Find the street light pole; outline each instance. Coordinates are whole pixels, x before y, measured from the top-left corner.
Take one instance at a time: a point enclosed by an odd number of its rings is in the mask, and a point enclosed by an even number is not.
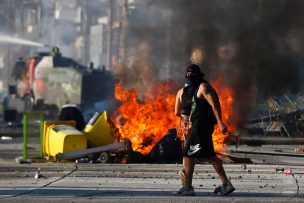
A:
[[[113,12],[114,0],[108,0],[109,5],[108,10],[108,14],[109,18],[108,27],[109,31],[108,29],[108,62],[107,66],[111,71],[112,67],[112,45],[113,35],[112,31],[113,17]]]

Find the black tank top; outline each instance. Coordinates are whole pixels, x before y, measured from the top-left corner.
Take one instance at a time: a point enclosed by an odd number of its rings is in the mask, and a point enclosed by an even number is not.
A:
[[[217,123],[216,118],[213,111],[212,107],[205,98],[198,98],[197,95],[198,89],[196,89],[193,97],[192,104],[192,111],[191,118],[192,126],[198,125],[202,126],[206,126],[214,125]]]
[[[183,92],[183,94],[181,96],[181,114],[184,115],[190,116],[192,105],[192,100],[194,95],[195,89],[191,86],[186,86],[188,87],[184,87]]]

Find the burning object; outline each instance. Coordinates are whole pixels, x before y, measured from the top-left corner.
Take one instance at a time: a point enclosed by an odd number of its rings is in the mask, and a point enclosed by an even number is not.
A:
[[[174,111],[175,95],[171,83],[159,83],[153,89],[158,90],[145,95],[140,100],[135,89],[126,90],[122,87],[122,83],[118,83],[115,89],[115,96],[121,103],[121,105],[110,121],[116,127],[115,131],[107,122],[107,118],[99,115],[93,116],[90,122],[86,125],[85,130],[81,132],[93,148],[87,149],[84,147],[73,150],[61,150],[51,154],[58,159],[64,159],[79,158],[89,154],[104,152],[109,152],[121,149],[127,149],[129,161],[134,162],[151,162],[158,163],[179,162],[181,159],[181,149],[182,143],[175,129],[179,124],[179,118],[175,116]],[[228,124],[230,132],[236,128],[231,119],[233,96],[231,89],[227,88],[222,88],[214,81],[214,86],[219,93],[222,107],[222,115],[224,122]],[[225,147],[224,142],[226,135],[222,134],[216,125],[213,137],[216,152],[224,152]],[[101,134],[106,135],[107,138],[102,138],[104,142],[99,143]],[[114,137],[120,138],[121,142],[116,143]],[[95,131],[91,128],[98,126]],[[224,153],[218,153],[224,156]]]
[[[179,123],[179,119],[174,114],[175,93],[173,95],[173,88],[164,83],[157,84],[155,88],[158,92],[153,92],[149,95],[145,95],[141,101],[138,98],[137,92],[134,89],[126,90],[122,87],[122,83],[118,83],[115,88],[115,97],[122,103],[117,112],[116,116],[120,115],[123,121],[124,122],[117,123],[115,118],[112,119],[115,124],[122,139],[128,139],[131,141],[133,150],[139,152],[144,155],[148,155],[151,150],[162,137],[167,134],[168,129],[177,127]]]
[[[166,135],[154,146],[149,155],[150,162],[159,163],[176,163],[182,160],[182,143],[180,139],[178,138],[176,129],[170,129]]]
[[[115,86],[115,97],[122,103],[116,113],[116,117],[112,118],[113,122],[118,130],[118,134],[124,139],[129,139],[132,144],[132,150],[140,153],[146,157],[157,144],[167,133],[168,129],[179,127],[179,118],[175,116],[174,112],[175,96],[175,91],[173,91],[172,82],[156,84],[153,89],[158,90],[145,95],[140,100],[135,89],[126,90],[122,86],[121,82]],[[234,131],[236,127],[235,123],[238,119],[232,116],[234,112],[232,107],[233,101],[233,92],[231,88],[224,88],[220,85],[223,79],[224,78],[220,78],[212,82],[212,84],[218,92],[222,109],[222,113],[223,121],[228,125],[229,131]],[[224,142],[225,138],[229,135],[223,135],[217,125],[213,134],[214,147],[216,152],[224,152],[225,147]]]

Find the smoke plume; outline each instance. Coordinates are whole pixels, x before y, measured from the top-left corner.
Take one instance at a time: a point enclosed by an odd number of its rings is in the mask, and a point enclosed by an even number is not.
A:
[[[304,7],[304,1],[298,0],[283,0],[271,1],[249,0],[245,1],[241,0],[193,0],[189,1],[183,0],[170,0],[166,1],[156,0],[151,0],[147,6],[146,16],[152,16],[156,18],[139,19],[130,19],[129,38],[136,41],[144,38],[149,47],[149,51],[146,63],[150,64],[154,80],[161,79],[160,75],[164,76],[164,69],[167,77],[183,82],[184,69],[191,61],[200,64],[209,81],[220,75],[225,75],[225,85],[232,87],[235,91],[235,106],[240,117],[246,118],[253,104],[259,99],[281,94],[287,92],[297,93],[301,87],[301,78],[303,78],[303,59],[304,47],[303,43],[304,29],[303,11]]]

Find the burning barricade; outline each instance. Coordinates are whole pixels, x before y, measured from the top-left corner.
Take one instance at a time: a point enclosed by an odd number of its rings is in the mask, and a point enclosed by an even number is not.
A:
[[[169,81],[168,83],[160,83],[155,86],[154,91],[139,98],[135,89],[126,90],[122,87],[122,83],[118,83],[115,88],[115,98],[120,101],[121,105],[110,119],[108,119],[106,113],[94,115],[84,129],[81,131],[75,128],[75,124],[67,122],[46,122],[44,129],[44,142],[43,144],[45,156],[53,157],[58,160],[82,158],[95,153],[93,159],[99,158],[100,162],[110,162],[112,156],[112,161],[119,162],[141,162],[164,163],[180,162],[182,157],[181,153],[182,149],[182,141],[181,136],[176,129],[179,129],[180,119],[174,114],[175,94],[172,86]],[[232,113],[233,93],[230,88],[221,88],[217,80],[212,83],[218,91],[222,108],[222,113],[223,121],[228,124],[229,131],[233,131],[235,126],[230,119]],[[221,155],[225,154],[225,149],[224,140],[229,135],[223,135],[216,125],[213,135],[214,146],[217,153]]]
[[[132,144],[132,150],[138,152],[155,160],[153,156],[156,152],[159,154],[163,153],[165,148],[167,154],[171,152],[163,146],[164,141],[172,132],[167,134],[168,129],[179,129],[180,121],[178,117],[174,114],[175,95],[171,82],[156,84],[154,88],[156,91],[144,96],[139,100],[135,89],[127,90],[122,87],[122,83],[117,84],[115,88],[115,97],[122,103],[112,120],[118,130],[119,135],[124,139],[129,139]],[[223,121],[228,124],[230,133],[235,130],[236,126],[230,118],[233,113],[233,93],[231,88],[222,88],[220,85],[220,79],[212,82],[219,94],[222,112]],[[213,139],[215,151],[222,155],[225,150],[224,140],[229,135],[223,135],[217,125],[213,134]],[[182,137],[181,133],[175,133],[175,140],[181,143]],[[173,148],[176,152],[181,151],[181,145],[174,145],[179,147]],[[174,143],[172,140],[167,138],[167,141]],[[178,157],[181,154],[176,153]]]

